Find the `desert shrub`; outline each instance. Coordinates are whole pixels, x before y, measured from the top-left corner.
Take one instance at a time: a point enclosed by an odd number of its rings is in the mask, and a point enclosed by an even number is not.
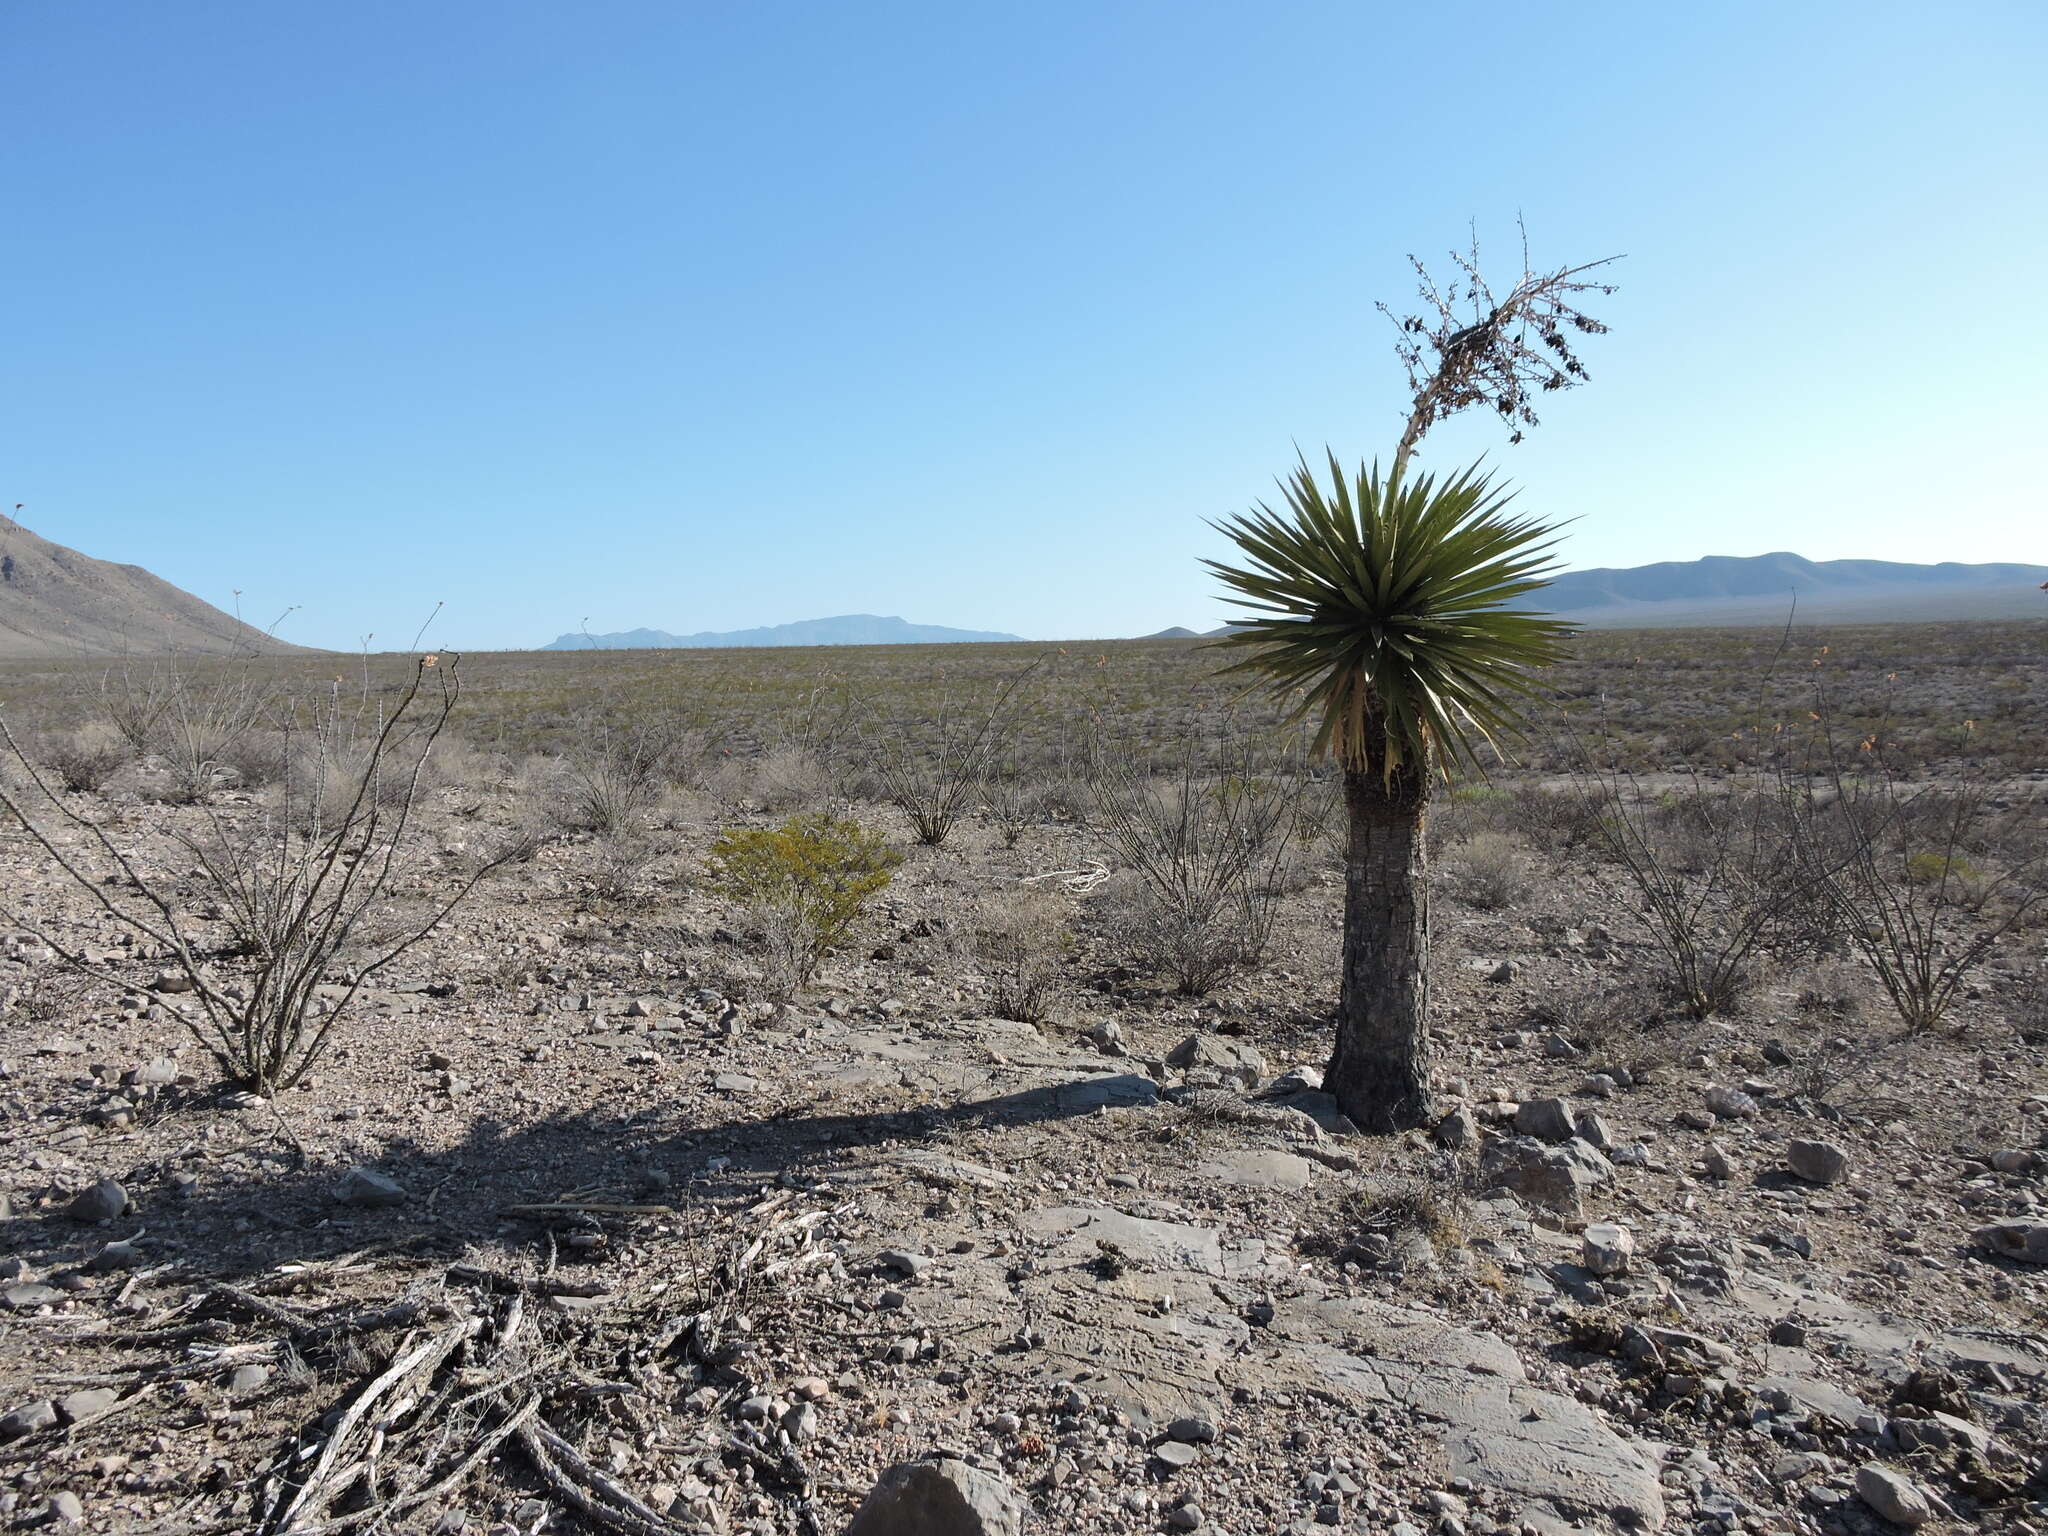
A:
[[[1062,975],[1062,965],[1073,944],[1065,919],[1065,900],[1057,893],[1039,886],[1000,891],[982,900],[975,914],[971,934],[974,957],[991,986],[993,1011],[1000,1017],[1036,1024],[1046,1017]]]
[[[589,847],[587,869],[592,893],[603,901],[628,901],[642,891],[651,865],[662,850],[644,828],[625,828],[596,838]]]
[[[989,775],[981,787],[981,808],[995,828],[1004,848],[1016,848],[1027,828],[1045,818],[1045,796],[1042,786],[1012,766],[1007,765]]]
[[[1528,858],[1519,841],[1506,833],[1483,831],[1470,836],[1447,853],[1443,866],[1451,889],[1465,903],[1482,911],[1497,911],[1519,904],[1527,897],[1531,885]]]
[[[1144,970],[1167,977],[1182,996],[1202,997],[1237,978],[1256,971],[1264,964],[1270,944],[1272,924],[1270,909],[1254,900],[1228,898],[1193,908],[1141,879],[1121,879],[1104,886],[1096,901],[1103,928],[1110,940]]]
[[[1612,984],[1595,982],[1562,985],[1551,989],[1531,1005],[1532,1021],[1542,1028],[1564,1036],[1583,1051],[1610,1064],[1622,1062],[1644,1020],[1645,1012],[1638,997],[1631,990]]]
[[[1668,988],[1689,1015],[1702,1019],[1729,1010],[1759,980],[1768,960],[1799,958],[1824,945],[1831,928],[1825,891],[1834,864],[1825,857],[1802,857],[1815,808],[1811,795],[1798,788],[1762,789],[1731,780],[1712,782],[1696,778],[1651,800],[1638,792],[1632,778],[1583,778],[1580,791],[1598,814],[1596,823],[1604,850],[1626,887],[1658,953]]]
[[[947,699],[915,730],[901,721],[884,721],[870,708],[862,752],[864,765],[879,784],[882,798],[905,813],[919,842],[935,847],[944,843],[959,820],[981,802],[1021,702],[1019,690],[1037,668],[1035,663],[1013,674],[985,704],[956,707]]]
[[[2009,1000],[2010,1016],[2014,1027],[2024,1041],[2036,1045],[2048,1043],[2048,967],[2038,966],[2023,975],[2015,986]]]
[[[245,664],[229,670],[190,676],[174,672],[163,674],[163,700],[152,731],[152,752],[162,774],[153,787],[160,798],[172,804],[203,804],[236,775],[232,763],[252,734],[271,734],[285,728],[279,712],[289,707],[279,688]],[[337,695],[330,694],[324,707],[328,720],[343,719]]]
[[[254,727],[225,738],[214,756],[216,773],[243,789],[256,789],[279,782],[284,777],[288,744],[288,733],[277,729]]]
[[[126,743],[131,756],[139,757],[153,750],[157,743],[159,724],[170,705],[173,690],[179,677],[168,665],[145,669],[126,667],[108,672],[100,678],[96,699],[100,718]]]
[[[1805,828],[1801,851],[1808,868],[1815,871],[1852,948],[1865,960],[1909,1033],[1940,1026],[1973,969],[2048,896],[2036,881],[2043,868],[2040,859],[2007,861],[1994,873],[1973,864],[1964,851],[1986,843],[1986,828],[1995,822],[1995,796],[1987,785],[1916,789],[1894,776],[1888,763],[1876,763],[1855,774],[1831,767],[1832,798]]]
[[[226,954],[186,916],[186,894],[147,874],[103,825],[70,811],[29,764],[2,720],[0,738],[33,787],[21,792],[0,775],[0,797],[63,875],[119,927],[160,951],[190,984],[186,1026],[232,1081],[269,1094],[297,1083],[321,1058],[360,992],[381,970],[432,933],[489,870],[476,868],[451,890],[426,900],[406,893],[424,851],[414,811],[421,773],[461,693],[455,664],[429,657],[415,666],[409,684],[375,716],[345,709],[336,693],[278,717],[289,735],[311,737],[306,751],[287,741],[287,771],[320,774],[345,749],[367,741],[367,764],[352,798],[330,815],[324,794],[286,792],[283,806],[231,821],[206,804],[197,828],[173,831],[194,866],[186,876],[226,921],[235,939]],[[9,917],[40,935],[74,969],[126,987],[99,959],[13,913]],[[373,791],[385,779],[416,787],[390,803]],[[47,814],[69,837],[63,844],[37,813]],[[288,813],[295,803],[314,808],[309,820]]]
[[[1187,742],[1171,775],[1154,780],[1127,756],[1104,750],[1094,759],[1094,798],[1089,827],[1133,877],[1104,888],[1109,930],[1144,966],[1167,974],[1184,995],[1200,996],[1264,964],[1282,895],[1289,852],[1298,830],[1305,783],[1301,775],[1258,775],[1237,770],[1205,778],[1195,742]],[[1225,742],[1217,754],[1229,769],[1242,765],[1244,742]]]
[[[812,751],[801,747],[784,747],[768,754],[751,766],[750,787],[751,797],[769,815],[782,815],[818,809],[827,803],[833,792],[833,776],[825,761]]]
[[[564,825],[610,838],[644,827],[646,817],[658,803],[672,773],[671,741],[667,733],[651,726],[607,731],[598,741],[567,758],[566,800],[561,813]]]
[[[128,762],[132,754],[119,734],[103,724],[93,723],[70,730],[45,733],[35,741],[35,756],[53,772],[65,789],[74,792],[96,792],[116,772]]]
[[[771,963],[771,984],[785,1002],[813,980],[828,951],[843,938],[870,899],[886,887],[901,857],[877,835],[853,821],[815,813],[791,817],[773,828],[733,829],[723,834],[711,848],[709,887],[741,905],[762,931]]]
[[[1562,854],[1601,844],[1604,811],[1601,797],[1584,793],[1581,789],[1554,790],[1534,785],[1520,785],[1508,791],[1509,805],[1499,812],[1536,845]]]

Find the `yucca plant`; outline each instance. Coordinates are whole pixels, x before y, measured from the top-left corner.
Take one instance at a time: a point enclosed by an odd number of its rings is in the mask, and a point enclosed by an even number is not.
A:
[[[1435,782],[1454,765],[1484,774],[1497,739],[1519,734],[1519,703],[1539,689],[1531,672],[1558,659],[1572,625],[1510,605],[1545,583],[1552,570],[1553,528],[1506,512],[1510,496],[1476,466],[1442,479],[1365,468],[1348,477],[1332,453],[1326,489],[1305,459],[1282,486],[1284,510],[1265,505],[1217,524],[1246,557],[1242,565],[1205,561],[1250,616],[1217,644],[1247,653],[1232,667],[1294,697],[1292,718],[1314,721],[1313,749],[1333,756],[1342,770],[1348,815],[1347,875],[1339,1017],[1325,1085],[1360,1128],[1385,1132],[1421,1125],[1431,1116],[1428,1035],[1429,910],[1424,815]]]

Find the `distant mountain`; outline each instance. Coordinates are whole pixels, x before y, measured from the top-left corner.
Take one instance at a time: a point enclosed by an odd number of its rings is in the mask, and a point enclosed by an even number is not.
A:
[[[256,653],[283,654],[307,649],[281,642],[135,565],[108,563],[46,540],[9,518],[0,517],[0,658],[30,658],[77,656]]]
[[[2022,564],[1914,564],[1864,560],[1811,561],[1793,553],[1779,552],[1753,557],[1712,556],[1689,562],[1663,562],[1639,567],[1566,572],[1530,598],[1532,604],[1593,627],[1766,624],[1785,621],[1797,596],[1796,617],[1802,621],[1861,622],[2048,616],[2048,598],[2038,589],[2048,577],[2048,567]]]
[[[1566,572],[1527,599],[1528,604],[1592,628],[1782,625],[1792,615],[1800,622],[1865,623],[2048,617],[2048,566],[2017,564],[1915,564],[1862,560],[1813,561],[1782,552],[1752,557],[1711,556],[1688,562],[1663,562],[1639,567]],[[1205,631],[1210,638],[1229,634],[1234,625]]]
[[[763,647],[1008,642],[1022,639],[1014,634],[965,630],[909,623],[901,618],[866,615],[847,615],[730,632],[701,632],[682,636],[649,629],[597,635],[565,634],[541,649],[549,651],[599,649]]]
[[[1143,637],[1147,639],[1169,639],[1198,638],[1198,632],[1182,626],[1173,626]]]

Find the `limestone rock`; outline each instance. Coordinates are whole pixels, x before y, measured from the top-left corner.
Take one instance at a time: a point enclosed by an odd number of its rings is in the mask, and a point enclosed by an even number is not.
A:
[[[1262,1054],[1250,1042],[1207,1034],[1197,1033],[1187,1037],[1166,1056],[1166,1064],[1184,1072],[1204,1068],[1213,1070],[1227,1080],[1238,1082],[1247,1089],[1254,1088],[1266,1074],[1267,1064]]]
[[[1478,1119],[1468,1107],[1460,1107],[1445,1116],[1435,1128],[1434,1137],[1438,1144],[1452,1151],[1462,1150],[1477,1143],[1479,1139]]]
[[[129,1207],[129,1198],[120,1184],[110,1178],[102,1178],[72,1201],[67,1211],[73,1220],[91,1223],[102,1223],[119,1218]]]
[[[1517,1133],[1554,1143],[1569,1140],[1576,1132],[1569,1102],[1562,1098],[1552,1097],[1523,1102],[1519,1107],[1514,1122]]]
[[[1847,1176],[1849,1163],[1846,1152],[1835,1143],[1815,1140],[1792,1140],[1787,1147],[1786,1165],[1793,1174],[1806,1181],[1824,1185],[1837,1183]]]
[[[885,1471],[846,1527],[843,1536],[1019,1536],[1026,1508],[1020,1495],[1006,1481],[953,1459],[899,1463]]]
[[[1202,1163],[1196,1170],[1196,1176],[1242,1187],[1297,1191],[1308,1187],[1312,1164],[1303,1158],[1281,1151],[1249,1149],[1223,1153]]]
[[[2048,1221],[2030,1220],[2014,1220],[1992,1223],[1977,1229],[1973,1234],[1973,1241],[1980,1248],[1994,1255],[2030,1264],[2048,1265]]]
[[[1575,1138],[1555,1147],[1529,1136],[1520,1135],[1490,1142],[1480,1157],[1481,1186],[1502,1185],[1524,1198],[1568,1214],[1581,1213],[1583,1191],[1612,1181],[1613,1167],[1598,1150]]]
[[[1600,1223],[1587,1226],[1583,1234],[1583,1264],[1596,1275],[1607,1276],[1625,1273],[1636,1248],[1632,1233],[1626,1228],[1614,1223]]]
[[[334,1196],[341,1204],[369,1208],[389,1207],[400,1204],[407,1198],[406,1191],[391,1178],[373,1169],[358,1165],[348,1170],[335,1186]]]
[[[1925,1493],[1910,1479],[1893,1469],[1874,1463],[1868,1463],[1857,1470],[1855,1486],[1858,1496],[1880,1516],[1894,1524],[1910,1528],[1918,1526],[1933,1518],[1934,1510]]]

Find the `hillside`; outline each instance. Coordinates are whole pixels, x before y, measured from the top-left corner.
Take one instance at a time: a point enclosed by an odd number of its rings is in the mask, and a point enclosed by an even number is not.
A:
[[[1799,617],[1806,621],[1861,622],[2020,617],[2048,613],[2048,600],[2038,591],[2048,567],[2006,563],[1969,565],[1950,562],[1928,565],[1865,560],[1812,561],[1792,553],[1778,552],[1752,557],[1712,556],[1689,562],[1663,562],[1634,568],[1573,571],[1557,577],[1536,599],[1542,607],[1595,627],[1782,623],[1796,593]]]
[[[0,658],[168,654],[219,654],[248,651],[279,654],[304,650],[268,636],[138,566],[101,561],[45,539],[12,520],[0,516]]]
[[[762,647],[956,643],[1017,641],[1022,637],[1006,633],[973,631],[909,623],[901,618],[853,614],[729,632],[700,632],[683,636],[646,628],[607,634],[566,633],[540,650]]]

